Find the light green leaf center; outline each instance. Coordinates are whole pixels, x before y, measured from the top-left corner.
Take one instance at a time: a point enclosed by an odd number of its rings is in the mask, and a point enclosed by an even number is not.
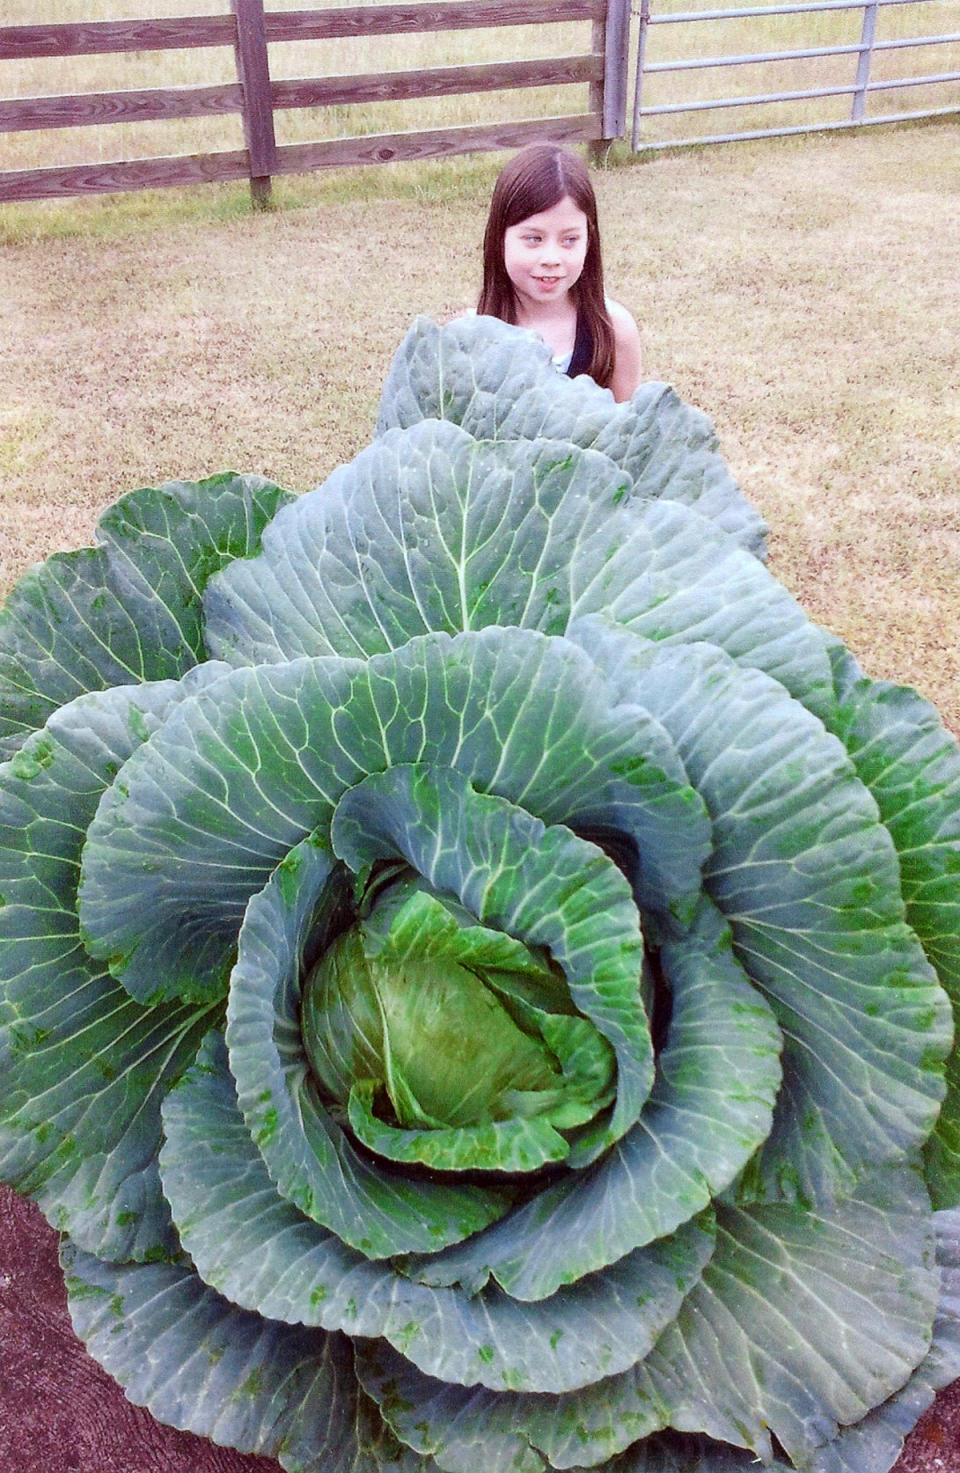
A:
[[[612,1097],[615,1069],[613,1051],[587,1020],[577,1015],[561,977],[545,958],[515,939],[477,924],[461,906],[428,893],[421,882],[403,880],[390,887],[368,914],[335,940],[311,971],[304,988],[302,1026],[310,1062],[323,1094],[344,1106],[357,1086],[375,1084],[380,1114],[390,1123],[404,1129],[456,1129],[545,1115],[556,1127],[571,1127],[589,1118]]]

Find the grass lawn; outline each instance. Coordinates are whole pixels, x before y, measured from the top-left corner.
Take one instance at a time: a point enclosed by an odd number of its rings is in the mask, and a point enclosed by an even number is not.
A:
[[[728,463],[772,526],[771,567],[816,618],[844,636],[871,674],[905,680],[936,701],[949,725],[960,732],[960,212],[960,154],[956,124],[934,124],[733,145],[657,156],[597,172],[609,288],[642,322],[648,376],[667,380],[715,421]],[[132,486],[232,469],[263,472],[300,491],[313,486],[370,440],[381,382],[394,349],[415,314],[450,315],[475,300],[484,210],[499,159],[484,158],[283,180],[274,213],[251,214],[244,189],[222,187],[6,207],[0,223],[0,591],[47,552],[88,542],[99,510]]]

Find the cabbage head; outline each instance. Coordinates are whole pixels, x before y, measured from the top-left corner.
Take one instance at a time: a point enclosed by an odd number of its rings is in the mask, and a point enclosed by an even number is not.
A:
[[[52,557],[21,580],[0,622],[4,762],[0,774],[0,1172],[59,1228],[73,1323],[95,1358],[158,1419],[305,1473],[536,1473],[740,1473],[755,1466],[820,1473],[885,1473],[934,1391],[960,1374],[960,1120],[952,1009],[960,999],[960,751],[929,705],[911,690],[867,678],[840,642],[813,624],[763,564],[764,526],[728,474],[708,422],[663,384],[647,384],[624,406],[586,380],[564,380],[528,334],[481,317],[440,328],[420,320],[397,351],[372,445],[302,498],[241,474],[132,492],[103,515],[95,548]]]

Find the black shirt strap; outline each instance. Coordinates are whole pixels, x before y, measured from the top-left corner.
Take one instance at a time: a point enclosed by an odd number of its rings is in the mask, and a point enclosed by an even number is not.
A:
[[[593,342],[589,327],[583,314],[578,312],[575,342],[570,362],[565,373],[572,378],[582,374],[588,374],[593,355]]]

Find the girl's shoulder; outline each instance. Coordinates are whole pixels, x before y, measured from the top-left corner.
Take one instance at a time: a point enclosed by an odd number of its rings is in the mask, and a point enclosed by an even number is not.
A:
[[[614,333],[614,373],[610,385],[616,399],[620,402],[630,398],[643,379],[642,348],[639,329],[633,316],[624,306],[607,297],[606,305]]]
[[[605,305],[618,340],[622,334],[625,339],[634,338],[639,339],[639,329],[633,316],[623,305],[609,297],[604,297]]]

